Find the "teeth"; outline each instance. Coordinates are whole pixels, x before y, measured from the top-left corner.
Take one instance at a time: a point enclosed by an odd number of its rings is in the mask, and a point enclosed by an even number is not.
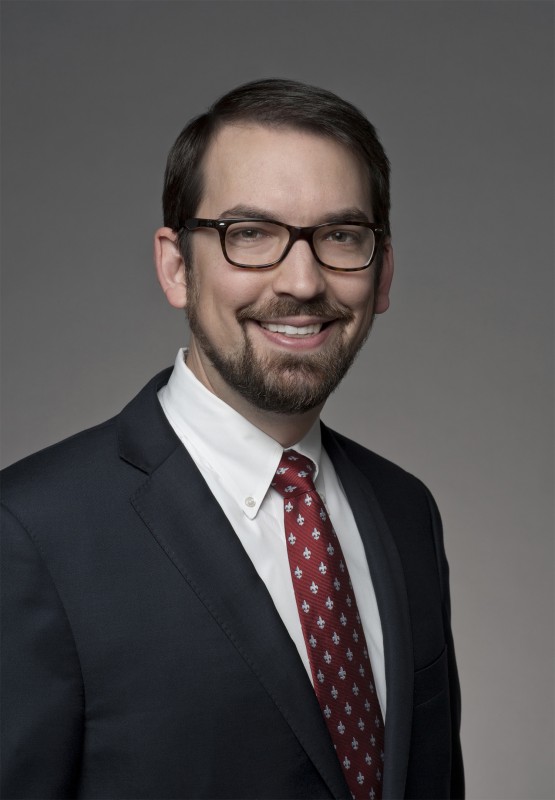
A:
[[[283,333],[289,336],[310,336],[319,333],[322,327],[322,324],[314,324],[296,327],[291,325],[267,323],[261,322],[260,325],[271,332]]]

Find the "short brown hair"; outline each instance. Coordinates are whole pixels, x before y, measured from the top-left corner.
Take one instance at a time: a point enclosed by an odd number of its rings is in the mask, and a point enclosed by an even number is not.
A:
[[[278,79],[265,79],[244,84],[224,95],[205,113],[191,120],[179,135],[169,153],[165,174],[163,196],[164,224],[176,231],[181,231],[185,219],[194,217],[202,197],[202,164],[204,156],[217,131],[226,124],[249,122],[274,127],[292,127],[335,139],[356,154],[367,167],[374,221],[384,226],[386,235],[390,236],[390,192],[389,188],[390,164],[374,127],[356,107],[329,91],[295,81]],[[180,232],[180,245],[187,264],[189,257],[187,231]],[[379,270],[382,254],[378,252],[376,262]]]

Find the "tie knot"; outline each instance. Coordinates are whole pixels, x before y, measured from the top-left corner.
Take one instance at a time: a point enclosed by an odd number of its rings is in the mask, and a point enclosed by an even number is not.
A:
[[[290,497],[296,494],[306,492],[315,491],[313,477],[315,466],[313,462],[308,458],[293,450],[286,450],[283,454],[281,459],[273,481],[271,485],[285,498]]]

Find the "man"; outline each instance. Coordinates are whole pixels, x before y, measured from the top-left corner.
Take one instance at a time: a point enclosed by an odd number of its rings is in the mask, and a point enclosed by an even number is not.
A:
[[[372,126],[354,107],[328,92],[289,81],[266,80],[235,89],[183,130],[169,155],[164,192],[164,226],[154,236],[158,278],[170,304],[187,312],[191,331],[189,349],[178,353],[173,371],[162,372],[113,420],[12,466],[4,475],[5,603],[4,798],[461,798],[463,785],[459,738],[459,692],[449,619],[448,577],[439,518],[432,498],[420,482],[397,467],[319,424],[319,413],[368,336],[374,314],[386,312],[393,265],[389,228],[389,164]]]

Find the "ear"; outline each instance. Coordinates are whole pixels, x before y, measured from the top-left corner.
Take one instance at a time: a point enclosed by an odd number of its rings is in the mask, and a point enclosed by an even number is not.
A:
[[[374,297],[374,314],[384,313],[389,307],[389,294],[392,281],[394,268],[393,251],[390,239],[385,242],[384,248],[382,266],[378,284],[375,288]]]
[[[178,246],[176,233],[170,227],[162,227],[156,231],[154,239],[154,256],[158,280],[170,305],[176,308],[184,308],[186,304],[187,294],[184,262]]]

